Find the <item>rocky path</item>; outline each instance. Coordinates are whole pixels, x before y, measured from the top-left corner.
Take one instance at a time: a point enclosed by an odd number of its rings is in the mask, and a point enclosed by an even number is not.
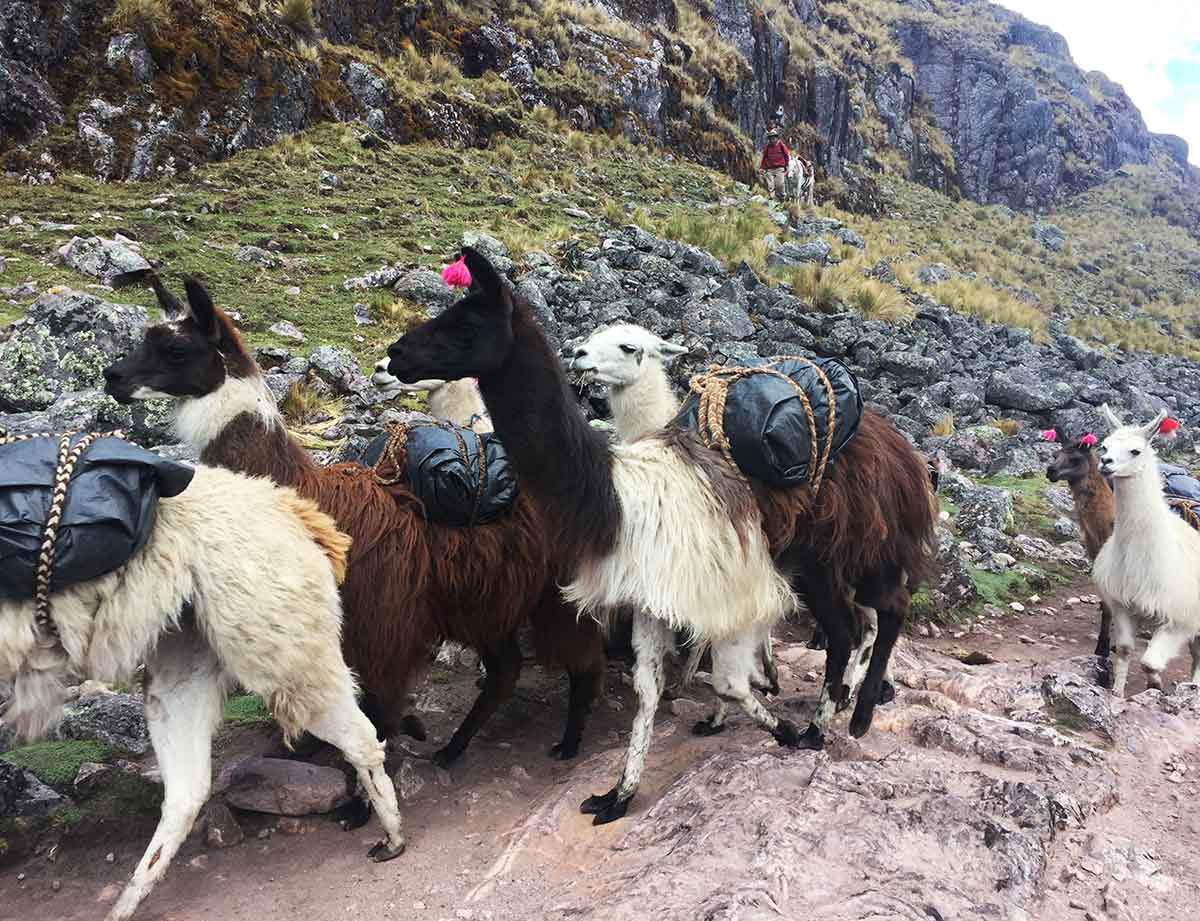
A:
[[[209,849],[196,834],[139,917],[148,921],[248,921],[419,918],[491,921],[534,918],[657,919],[1037,919],[1177,919],[1193,913],[1200,891],[1200,690],[1188,686],[1168,696],[1149,691],[1120,706],[1091,688],[1090,659],[1095,609],[1083,604],[1049,615],[1005,616],[976,631],[906,642],[897,659],[901,693],[862,743],[841,741],[828,753],[785,752],[737,716],[721,738],[699,739],[687,730],[705,708],[705,694],[664,704],[642,793],[628,819],[597,829],[576,808],[585,795],[607,789],[619,767],[631,693],[616,669],[610,676],[610,702],[597,714],[582,760],[566,766],[544,756],[561,720],[560,679],[530,668],[516,700],[450,772],[436,771],[424,757],[434,740],[398,751],[393,763],[405,795],[410,848],[402,860],[377,866],[364,859],[376,829],[344,833],[323,816],[286,823],[243,815],[248,840],[230,849]],[[141,839],[65,841],[51,861],[44,855],[4,871],[0,881],[0,919],[99,919],[145,845]],[[778,647],[784,695],[773,705],[802,720],[814,702],[822,656],[803,647],[804,627],[789,630]],[[431,683],[421,704],[435,737],[445,736],[473,692],[472,675]],[[968,668],[951,656],[975,651],[1002,661]],[[249,734],[224,755],[263,748],[262,735]]]

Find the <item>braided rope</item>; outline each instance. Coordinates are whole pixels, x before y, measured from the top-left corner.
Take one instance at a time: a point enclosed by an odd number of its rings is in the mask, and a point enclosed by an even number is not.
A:
[[[815,414],[807,393],[798,383],[786,374],[773,367],[711,367],[708,371],[692,377],[689,383],[690,390],[699,395],[698,420],[698,432],[707,447],[718,449],[734,469],[739,469],[732,455],[730,442],[724,430],[724,414],[730,388],[737,381],[757,375],[769,375],[787,382],[793,389],[804,411],[810,434],[809,486],[815,494],[819,492],[832,450],[837,414],[836,399],[832,383],[825,373],[816,363],[804,356],[785,355],[772,358],[772,362],[791,360],[805,363],[815,371],[826,392],[828,405],[826,437],[821,440],[818,435]]]
[[[77,465],[88,448],[97,440],[109,437],[125,439],[125,434],[118,430],[84,435],[72,449],[71,440],[78,431],[68,431],[60,436],[50,433],[34,433],[10,436],[6,430],[0,429],[0,446],[41,438],[59,438],[59,444],[52,495],[40,549],[36,574],[35,599],[35,625],[50,644],[58,642],[59,632],[51,613],[51,584],[53,576],[55,551],[69,489]]]
[[[450,432],[456,438],[460,458],[467,469],[471,466],[469,452],[461,430],[452,424],[435,420],[427,422],[396,423],[388,426],[389,438],[379,459],[372,468],[376,481],[383,486],[396,485],[404,476],[398,457],[399,450],[407,448],[407,441],[410,430],[414,428],[437,428]],[[486,452],[482,436],[478,433],[468,429],[474,437],[477,444],[479,473],[477,489],[468,526],[473,526],[487,489],[488,479]],[[379,471],[385,461],[391,462],[394,472],[391,477],[382,476]]]
[[[1200,514],[1198,514],[1194,505],[1187,500],[1179,498],[1169,498],[1168,502],[1170,506],[1178,511],[1185,522],[1195,530],[1200,531]]]

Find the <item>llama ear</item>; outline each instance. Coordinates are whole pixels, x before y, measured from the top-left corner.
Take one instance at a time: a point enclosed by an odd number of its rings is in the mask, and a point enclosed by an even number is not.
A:
[[[1100,412],[1106,421],[1111,425],[1113,429],[1120,428],[1123,424],[1121,420],[1112,410],[1106,402],[1100,408]]]
[[[170,321],[180,319],[188,313],[187,308],[172,294],[164,286],[153,268],[145,268],[119,274],[110,280],[112,287],[116,289],[137,284],[145,284],[150,286],[155,292],[159,305],[163,312],[165,320]]]
[[[1161,409],[1152,421],[1145,426],[1141,430],[1147,441],[1151,440],[1159,434],[1160,427],[1169,414],[1166,409]]]
[[[688,352],[688,347],[682,346],[660,339],[656,342],[656,351],[659,358],[665,362],[668,362],[673,359]]]
[[[505,291],[503,282],[499,274],[487,258],[472,247],[464,247],[462,251],[463,257],[471,276],[473,290],[477,289],[495,300],[502,300]]]
[[[221,340],[221,327],[216,314],[216,309],[209,294],[197,279],[188,277],[185,281],[185,288],[191,315],[202,334],[215,344]]]

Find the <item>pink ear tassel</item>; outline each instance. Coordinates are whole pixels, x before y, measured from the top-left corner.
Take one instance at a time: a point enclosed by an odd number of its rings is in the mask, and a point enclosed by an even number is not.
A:
[[[445,282],[452,287],[458,287],[465,288],[470,286],[472,280],[470,272],[462,256],[457,261],[445,268],[442,273],[442,277]]]
[[[1051,442],[1057,442],[1057,432],[1053,429],[1049,429],[1041,432],[1041,438],[1046,441]]]
[[[1088,447],[1094,446],[1098,440],[1096,436],[1089,432],[1081,437],[1079,443],[1081,446]]]
[[[1161,423],[1158,430],[1160,434],[1166,436],[1171,435],[1177,431],[1180,427],[1180,422],[1168,417]]]

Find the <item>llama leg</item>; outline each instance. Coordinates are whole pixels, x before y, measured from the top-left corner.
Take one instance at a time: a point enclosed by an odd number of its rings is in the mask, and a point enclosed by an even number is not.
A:
[[[681,690],[688,688],[692,685],[704,654],[708,647],[707,643],[695,638],[690,644],[688,657],[682,670],[677,687]]]
[[[1112,692],[1119,697],[1124,696],[1130,661],[1135,641],[1135,625],[1128,609],[1115,605],[1109,605],[1112,612],[1112,625],[1111,623],[1113,649]]]
[[[872,649],[865,679],[859,693],[857,702],[849,724],[849,733],[856,738],[862,737],[869,729],[872,722],[874,709],[883,699],[885,686],[891,689],[891,700],[895,697],[894,687],[890,682],[890,659],[896,641],[901,631],[908,607],[908,593],[903,591],[903,604],[896,604],[902,599],[896,598],[892,605],[882,606],[878,609],[878,631]]]
[[[713,686],[721,700],[737,703],[755,723],[773,735],[780,744],[795,747],[799,742],[799,734],[795,726],[788,721],[777,719],[752,693],[750,677],[757,671],[763,643],[757,630],[746,630],[726,641],[713,644]]]
[[[872,657],[873,648],[878,634],[878,614],[875,608],[856,603],[851,598],[850,605],[857,615],[862,626],[862,636],[858,643],[851,651],[846,682],[848,690],[845,700],[839,702],[838,708],[839,712],[847,708],[854,699],[866,676]]]
[[[1112,615],[1107,603],[1101,601],[1100,610],[1100,625],[1095,654],[1098,658],[1099,683],[1101,687],[1112,687],[1111,637],[1110,639]]]
[[[604,670],[595,671],[583,671],[573,670],[569,672],[569,699],[567,724],[561,741],[552,746],[550,754],[561,760],[570,760],[578,754],[584,728],[588,716],[592,711],[595,702],[603,692]]]
[[[778,667],[774,661],[770,630],[767,629],[761,643],[761,663],[763,672],[768,682],[766,686],[761,689],[764,694],[771,696],[779,696],[780,690]]]
[[[505,639],[496,649],[485,652],[482,657],[486,668],[485,683],[471,710],[445,746],[434,754],[433,760],[439,767],[446,767],[460,756],[479,729],[514,692],[521,669],[522,657],[516,635],[514,634]]]
[[[807,648],[814,650],[823,650],[827,648],[827,639],[822,626],[819,621],[815,626],[812,634],[807,644]]]
[[[618,785],[606,794],[590,797],[580,806],[583,813],[596,815],[593,824],[604,824],[624,816],[638,787],[652,733],[655,713],[664,689],[664,660],[674,641],[672,632],[666,624],[642,612],[634,614],[633,627],[633,642],[636,658],[634,686],[638,699],[638,710],[633,723],[625,764]]]
[[[1200,635],[1193,637],[1190,643],[1190,648],[1193,664],[1191,676],[1191,682],[1194,684],[1200,684]]]
[[[107,921],[127,921],[165,873],[176,852],[185,840],[211,789],[211,739],[221,715],[224,693],[220,665],[211,649],[189,625],[180,631],[165,632],[147,662],[146,717],[151,740],[163,776],[165,793],[160,820],[151,842],[116,904],[107,916]]]
[[[824,748],[824,734],[835,714],[838,703],[845,695],[844,678],[852,647],[858,645],[854,632],[862,627],[854,611],[824,578],[812,578],[808,584],[808,598],[811,610],[821,625],[827,641],[827,656],[825,677],[812,721],[799,740],[799,747],[820,750]]]
[[[405,843],[395,789],[385,770],[385,744],[377,739],[373,726],[356,704],[351,680],[348,673],[342,686],[332,690],[323,708],[311,718],[308,730],[338,748],[346,759],[355,769],[385,832],[385,839],[373,847],[369,853],[371,859],[380,862],[397,857],[404,852]]]
[[[1175,626],[1163,626],[1155,632],[1142,658],[1141,663],[1146,676],[1148,688],[1162,689],[1162,673],[1173,659],[1180,654],[1183,648],[1193,637],[1192,630]]]

